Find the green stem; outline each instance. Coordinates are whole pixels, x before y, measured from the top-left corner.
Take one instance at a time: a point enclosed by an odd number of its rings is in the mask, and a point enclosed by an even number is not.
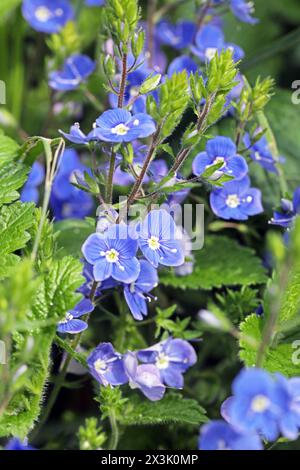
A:
[[[111,435],[109,443],[109,450],[116,450],[118,445],[119,439],[119,432],[116,417],[115,411],[112,408],[109,413],[109,420],[111,428]]]
[[[57,166],[59,159],[65,148],[65,144],[63,139],[61,139],[53,157],[51,147],[51,141],[47,139],[42,139],[44,147],[46,158],[46,170],[45,189],[42,207],[41,219],[40,220],[33,247],[31,257],[32,260],[35,261],[38,251],[39,245],[41,238],[43,229],[47,216],[48,207],[50,199],[52,188],[53,183],[56,173]]]
[[[112,204],[113,198],[113,179],[114,175],[116,158],[116,154],[112,147],[111,153],[109,169],[107,185],[107,194],[106,199],[108,204]]]

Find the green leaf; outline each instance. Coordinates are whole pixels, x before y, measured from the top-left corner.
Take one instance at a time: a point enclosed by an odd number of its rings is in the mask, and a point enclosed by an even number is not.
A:
[[[251,367],[255,366],[257,356],[258,348],[262,340],[262,333],[264,325],[264,319],[254,314],[247,317],[240,327],[242,338],[240,341],[240,357],[246,366]],[[299,361],[294,361],[293,356],[295,353],[295,349],[292,344],[279,344],[273,348],[269,348],[266,353],[261,367],[273,373],[278,372],[289,377],[299,376],[300,372],[300,366]]]
[[[18,153],[19,145],[12,139],[6,136],[2,135],[0,135],[0,165],[4,164],[5,163],[10,162],[17,157]]]
[[[53,261],[48,272],[45,276],[41,285],[37,292],[36,299],[33,309],[34,318],[39,319],[45,319],[49,317],[49,312],[51,312],[51,317],[59,319],[63,317],[81,298],[81,294],[76,294],[75,290],[85,281],[81,274],[82,270],[82,265],[80,261],[75,259],[70,256],[68,256],[58,260]]]
[[[0,280],[2,280],[7,277],[9,276],[11,269],[15,267],[20,260],[20,259],[17,255],[11,254],[1,255],[0,275]]]
[[[252,285],[265,283],[267,279],[265,270],[260,259],[254,255],[253,250],[242,246],[234,240],[223,236],[209,236],[205,238],[203,249],[195,253],[195,263],[193,273],[187,276],[177,276],[171,271],[161,271],[160,278],[161,283],[167,286],[184,289],[210,289],[217,287],[239,285]]]
[[[154,425],[168,423],[181,423],[190,424],[198,426],[207,421],[205,414],[205,410],[198,404],[196,400],[190,399],[184,399],[180,394],[171,393],[158,402],[151,402],[139,399],[132,399],[126,403],[119,418],[120,422],[124,425]]]
[[[26,203],[16,202],[15,204],[8,206],[3,206],[0,210],[0,255],[11,253],[24,247],[30,238],[28,230],[32,225],[34,221],[34,204],[30,203]]]
[[[4,165],[0,165],[0,206],[11,202],[19,198],[19,194],[16,190],[22,187],[26,181],[29,168],[22,165],[11,162]]]
[[[51,363],[51,348],[56,332],[56,321],[64,316],[67,311],[74,307],[80,296],[74,292],[81,284],[83,280],[81,274],[82,266],[80,262],[70,257],[48,263],[48,270],[33,281],[33,273],[26,274],[21,263],[14,274],[6,285],[0,292],[0,305],[7,305],[7,311],[1,312],[3,321],[12,321],[14,317],[19,316],[20,309],[16,301],[16,293],[24,293],[29,289],[28,295],[24,295],[24,300],[26,304],[23,309],[24,320],[30,320],[31,329],[20,333],[15,332],[12,338],[13,344],[9,365],[9,370],[12,375],[12,384],[9,389],[12,395],[4,413],[0,418],[0,436],[17,436],[23,439],[32,428],[40,413],[41,403]],[[14,378],[21,366],[23,369],[22,380],[17,384]],[[38,320],[48,320],[48,326],[34,328],[34,322],[41,324]],[[35,281],[36,289],[30,289]],[[29,352],[27,344],[31,344]]]

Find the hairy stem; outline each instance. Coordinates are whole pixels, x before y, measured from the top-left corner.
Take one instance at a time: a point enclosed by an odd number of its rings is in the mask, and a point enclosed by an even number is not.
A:
[[[125,90],[126,85],[127,73],[127,53],[123,53],[122,60],[122,71],[120,83],[118,98],[118,108],[122,108],[123,106]]]
[[[118,445],[119,437],[119,433],[116,416],[115,412],[112,408],[109,413],[109,420],[111,428],[111,434],[108,448],[110,449],[108,450],[116,450]]]

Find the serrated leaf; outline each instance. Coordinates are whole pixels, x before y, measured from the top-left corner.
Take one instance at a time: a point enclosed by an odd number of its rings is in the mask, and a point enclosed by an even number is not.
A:
[[[144,400],[131,399],[130,401],[126,403],[119,418],[120,422],[124,425],[154,425],[168,423],[182,423],[195,425],[199,425],[207,421],[205,414],[205,410],[198,404],[196,400],[190,399],[184,399],[181,395],[170,393],[161,400],[155,403]]]
[[[3,165],[2,166],[0,162],[0,206],[14,201],[19,198],[19,194],[17,190],[23,186],[26,181],[29,168],[15,162],[11,162]]]
[[[240,327],[242,338],[240,341],[240,357],[246,366],[251,367],[255,366],[257,357],[258,348],[262,340],[262,333],[264,325],[264,319],[254,314],[247,317]],[[267,350],[261,367],[273,373],[278,372],[289,377],[299,376],[300,372],[300,363],[297,361],[293,361],[293,356],[295,352],[295,349],[292,344],[280,344],[275,347]]]
[[[11,269],[12,269],[17,265],[20,260],[20,259],[17,255],[11,254],[8,254],[1,256],[0,273],[0,280],[2,280],[7,277],[9,276]]]
[[[10,162],[15,158],[17,157],[19,146],[13,139],[4,135],[0,135],[0,165],[1,165],[5,163]]]
[[[0,436],[17,436],[24,439],[32,428],[40,413],[40,407],[45,385],[48,377],[51,360],[51,346],[56,333],[56,324],[42,328],[37,328],[13,337],[15,343],[14,352],[10,360],[11,367],[21,365],[26,367],[21,385],[11,398],[5,412],[0,418]],[[80,262],[67,256],[63,260],[54,261],[49,265],[46,273],[40,275],[38,279],[38,287],[35,291],[27,317],[31,325],[36,321],[42,319],[47,320],[51,319],[55,320],[63,317],[65,312],[73,308],[78,299],[79,294],[74,293],[81,284],[83,279],[81,275],[82,266]],[[31,355],[23,352],[29,337],[31,344]],[[24,290],[30,282],[25,276],[24,282]],[[19,276],[20,283],[24,277]],[[18,290],[22,290],[21,284]]]
[[[30,203],[26,203],[16,202],[15,204],[8,206],[3,206],[0,210],[0,255],[11,253],[24,247],[30,238],[30,235],[27,230],[32,226],[34,219],[34,204]]]
[[[207,236],[205,240],[203,249],[195,253],[195,263],[193,273],[187,276],[177,276],[171,271],[161,271],[160,278],[161,283],[165,285],[183,289],[204,289],[209,290],[216,287],[239,285],[252,285],[265,283],[267,279],[265,270],[260,259],[254,255],[253,250],[242,246],[234,240],[223,236]]]

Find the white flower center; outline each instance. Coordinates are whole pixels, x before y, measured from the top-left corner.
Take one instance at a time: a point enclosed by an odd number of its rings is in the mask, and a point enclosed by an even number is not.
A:
[[[38,21],[43,22],[47,22],[52,16],[52,14],[50,10],[45,6],[39,6],[35,11],[35,16]]]
[[[233,194],[230,195],[229,194],[226,200],[226,205],[231,208],[233,208],[233,209],[238,207],[240,203],[240,200],[238,196],[239,195]]]
[[[119,258],[119,253],[113,248],[105,252],[105,256],[107,261],[111,263],[115,263],[117,262]]]
[[[65,319],[59,322],[59,324],[65,324],[72,320],[74,319],[72,318],[74,318],[72,314],[68,313],[67,312]]]
[[[169,360],[168,356],[163,353],[160,353],[156,361],[156,366],[160,369],[165,369],[167,368],[169,364]]]
[[[266,411],[270,406],[271,402],[270,402],[269,398],[263,395],[258,395],[252,400],[251,405],[251,410],[257,413],[262,413]]]
[[[217,48],[212,47],[208,47],[205,51],[205,57],[209,60],[213,59],[213,58],[215,55],[217,51]]]
[[[107,367],[107,366],[104,360],[100,359],[97,359],[94,363],[94,367],[97,372],[101,374],[102,373],[106,371]]]
[[[225,160],[224,161],[224,157],[218,156],[214,159],[213,164],[214,165],[221,163],[224,164]]]
[[[257,150],[254,155],[255,156],[255,160],[259,161],[259,160],[263,159],[262,158],[259,152]]]
[[[151,250],[155,250],[159,249],[160,245],[159,240],[159,238],[155,236],[151,236],[148,240],[148,244],[149,248],[153,249]]]
[[[120,123],[122,124],[119,124],[113,128],[111,130],[112,133],[118,135],[126,135],[130,128],[125,125],[126,124]]]

